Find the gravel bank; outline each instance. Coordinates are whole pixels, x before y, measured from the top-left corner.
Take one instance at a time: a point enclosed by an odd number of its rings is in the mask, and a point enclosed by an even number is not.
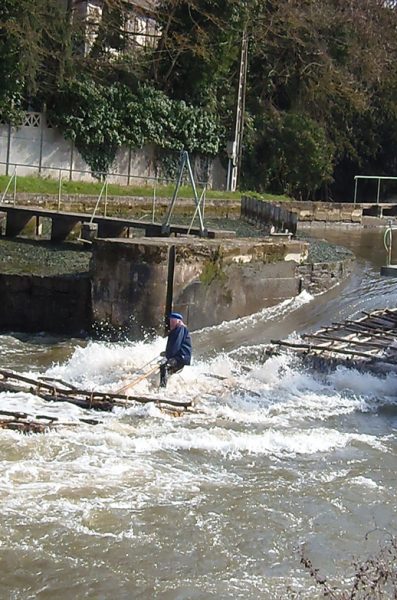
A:
[[[73,276],[88,274],[91,255],[91,250],[84,248],[81,244],[70,242],[71,243],[55,244],[48,241],[39,241],[23,239],[19,238],[14,240],[2,238],[0,240],[0,272],[8,274],[30,274],[42,276],[68,275]]]

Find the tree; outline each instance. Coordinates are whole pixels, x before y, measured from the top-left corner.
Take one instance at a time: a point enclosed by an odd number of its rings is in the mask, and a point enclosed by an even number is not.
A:
[[[70,45],[70,26],[67,12],[57,0],[3,0],[0,9],[0,109],[12,122],[20,109],[31,105],[40,107],[46,99],[63,81],[70,67],[71,52]]]

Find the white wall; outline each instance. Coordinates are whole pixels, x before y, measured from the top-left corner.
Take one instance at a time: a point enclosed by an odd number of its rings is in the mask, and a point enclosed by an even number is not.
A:
[[[58,178],[62,169],[62,178],[85,181],[94,181],[89,165],[83,159],[70,140],[65,140],[60,132],[47,123],[44,114],[29,112],[25,117],[23,125],[17,128],[0,122],[0,174],[12,174],[16,165],[17,175],[38,175],[45,177]],[[131,151],[126,147],[120,147],[111,169],[112,173],[108,177],[109,182],[124,185],[136,183],[143,183],[157,177],[154,158],[154,147],[146,146],[140,150]],[[217,189],[223,189],[226,182],[226,172],[216,158],[212,163],[211,168],[210,184]],[[199,178],[201,165],[197,164]]]

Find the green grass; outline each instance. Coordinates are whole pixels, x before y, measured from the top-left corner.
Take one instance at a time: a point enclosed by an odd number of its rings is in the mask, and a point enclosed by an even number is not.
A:
[[[59,183],[57,179],[43,178],[33,176],[17,177],[17,192],[32,193],[54,195],[58,194]],[[108,184],[108,195],[113,196],[153,197],[154,182],[151,186],[151,184],[138,186],[136,185],[124,186],[113,184]],[[81,182],[65,180],[62,183],[62,194],[67,194],[90,195],[97,196],[100,194],[103,184],[99,183]],[[205,196],[209,199],[221,199],[240,200],[242,194],[250,194],[250,192],[230,192],[214,190],[208,190]],[[171,197],[175,187],[174,183],[167,185],[155,185],[156,193],[156,197]],[[254,193],[256,197],[278,202],[291,200],[287,197],[270,194],[260,194]],[[179,193],[179,197],[184,197],[191,198],[193,194],[191,186],[182,186]],[[8,176],[0,176],[0,194],[4,192],[10,179]],[[13,181],[8,190],[9,195],[13,193]],[[200,195],[202,189],[198,188],[198,194]]]

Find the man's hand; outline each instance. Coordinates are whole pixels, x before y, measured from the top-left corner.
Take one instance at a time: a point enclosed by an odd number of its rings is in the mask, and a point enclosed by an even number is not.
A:
[[[170,358],[169,360],[168,358],[167,365],[171,367],[175,367],[177,364],[177,360],[174,358]]]

